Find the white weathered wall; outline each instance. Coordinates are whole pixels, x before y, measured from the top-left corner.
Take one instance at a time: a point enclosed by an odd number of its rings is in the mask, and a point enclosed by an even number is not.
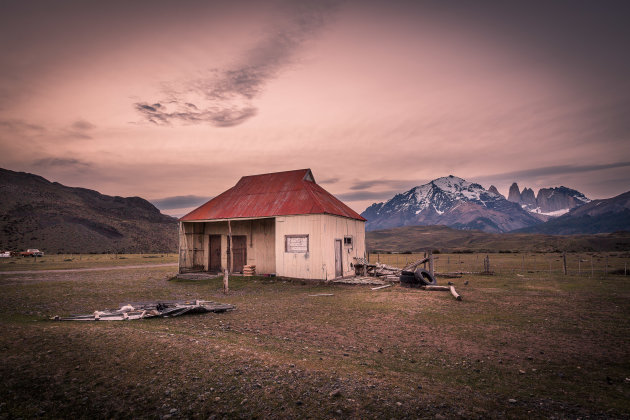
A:
[[[350,265],[353,261],[353,257],[365,257],[365,225],[363,221],[336,216],[319,214],[315,215],[282,216],[276,217],[276,244],[275,253],[277,274],[286,277],[325,280],[335,278],[334,252],[335,238],[342,241],[343,254],[342,263],[344,276],[353,274],[354,270]],[[300,235],[309,234],[309,253],[285,253],[285,235]],[[343,246],[343,239],[345,235],[353,236],[353,247]]]

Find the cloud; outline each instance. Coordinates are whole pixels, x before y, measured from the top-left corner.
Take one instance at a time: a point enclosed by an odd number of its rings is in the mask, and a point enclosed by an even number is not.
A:
[[[164,210],[177,209],[193,207],[197,207],[211,199],[213,197],[190,195],[184,195],[182,196],[174,196],[151,200],[149,201],[159,209]]]
[[[88,131],[93,129],[97,127],[93,124],[85,120],[80,119],[80,120],[75,121],[71,126],[72,129],[80,131]]]
[[[317,183],[321,184],[332,184],[336,183],[341,179],[337,178],[328,178],[323,180]]]
[[[267,83],[277,77],[281,70],[291,63],[293,55],[306,40],[314,36],[323,26],[334,5],[331,1],[308,4],[287,3],[290,7],[288,19],[272,23],[273,30],[231,67],[223,69],[211,69],[207,76],[181,83],[179,88],[164,89],[163,92],[167,98],[154,103],[143,101],[134,103],[135,109],[149,122],[159,125],[166,125],[176,122],[188,124],[208,123],[217,127],[229,127],[241,124],[257,114],[257,108],[252,102],[262,94]]]
[[[136,103],[135,108],[145,117],[147,121],[157,125],[166,125],[175,120],[186,123],[199,123],[206,122],[218,127],[228,127],[237,125],[256,115],[257,109],[253,107],[228,107],[212,106],[206,109],[200,110],[193,104],[187,103],[182,106],[176,105],[177,111],[169,111],[167,107],[158,103],[151,105],[144,103]]]
[[[43,126],[38,125],[29,123],[21,119],[8,119],[4,120],[0,120],[0,126],[6,130],[13,131],[29,131],[42,132],[46,130]]]
[[[393,190],[388,191],[377,192],[365,191],[361,191],[339,194],[334,195],[342,201],[347,201],[349,202],[354,201],[371,200],[380,201],[392,198],[392,197],[397,194],[401,191]]]
[[[86,140],[92,139],[92,136],[86,133],[92,130],[97,127],[88,121],[80,119],[71,124],[71,125],[68,129],[64,130],[64,136],[69,138],[73,138],[77,139]]]
[[[73,158],[62,158],[51,157],[39,159],[33,162],[33,165],[41,167],[81,167],[86,168],[90,166],[90,163]]]
[[[407,188],[416,185],[420,185],[417,181],[401,180],[392,180],[377,179],[373,180],[367,180],[356,182],[349,188],[352,190],[362,190],[372,188],[380,185],[392,187],[403,188]]]
[[[482,180],[488,180],[500,178],[509,178],[513,179],[543,176],[580,173],[596,171],[630,166],[630,162],[616,162],[618,163],[587,165],[563,165],[543,167],[503,173],[478,177],[475,179]]]

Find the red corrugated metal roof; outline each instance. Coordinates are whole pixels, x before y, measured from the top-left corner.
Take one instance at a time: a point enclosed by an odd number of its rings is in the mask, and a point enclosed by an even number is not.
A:
[[[331,214],[366,221],[360,215],[315,183],[310,169],[298,170],[242,177],[236,185],[179,219],[185,221],[240,218],[267,217],[286,215],[311,214]]]

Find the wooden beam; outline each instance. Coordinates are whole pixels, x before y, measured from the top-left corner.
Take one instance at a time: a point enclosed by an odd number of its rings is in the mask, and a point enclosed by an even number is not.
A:
[[[449,286],[429,285],[425,285],[427,286],[421,286],[422,289],[430,291],[448,291],[450,290]]]
[[[233,271],[233,257],[232,242],[232,238],[231,223],[229,219],[228,222],[228,248],[230,256],[229,261],[229,266],[228,268],[230,275]]]
[[[453,285],[450,286],[450,291],[452,295],[453,295],[456,300],[461,301],[462,299],[462,298],[456,291]]]

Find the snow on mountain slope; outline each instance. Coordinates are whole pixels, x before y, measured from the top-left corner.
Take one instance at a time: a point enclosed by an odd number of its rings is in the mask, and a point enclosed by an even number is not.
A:
[[[440,224],[465,229],[478,229],[490,232],[504,232],[536,224],[540,222],[516,203],[511,203],[499,194],[484,189],[481,185],[468,182],[461,178],[450,175],[451,176],[438,178],[426,184],[418,186],[395,196],[386,202],[372,204],[361,215],[367,219],[366,230],[372,230],[411,225],[435,225]]]

